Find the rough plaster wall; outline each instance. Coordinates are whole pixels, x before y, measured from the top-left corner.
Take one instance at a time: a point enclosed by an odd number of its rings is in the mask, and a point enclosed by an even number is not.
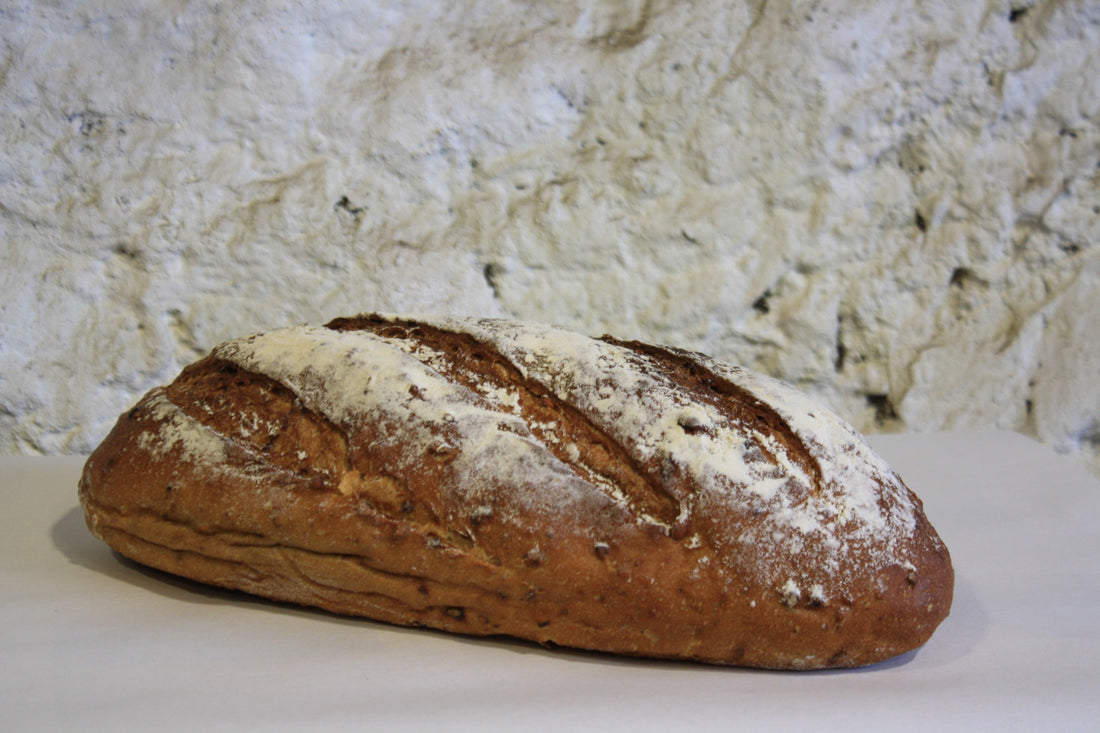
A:
[[[224,339],[269,327],[371,310],[505,315],[697,348],[786,379],[819,395],[862,430],[997,428],[1025,431],[1100,467],[1100,2],[620,2],[529,3],[482,0],[319,4],[325,8],[156,1],[132,7],[104,1],[0,4],[0,240],[0,453],[87,452],[135,397]]]

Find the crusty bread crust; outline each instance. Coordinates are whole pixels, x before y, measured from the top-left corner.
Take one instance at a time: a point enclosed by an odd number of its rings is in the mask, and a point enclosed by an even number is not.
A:
[[[851,428],[783,383],[693,353],[507,321],[364,316],[260,334],[221,345],[169,385],[152,391],[124,416],[87,462],[79,487],[90,530],[128,558],[195,580],[276,599],[396,623],[477,635],[507,635],[544,643],[626,654],[778,669],[849,667],[879,662],[922,645],[950,611],[954,575],[947,550],[925,516],[920,502]]]

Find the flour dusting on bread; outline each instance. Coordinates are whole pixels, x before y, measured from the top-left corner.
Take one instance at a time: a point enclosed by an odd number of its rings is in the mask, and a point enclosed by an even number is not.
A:
[[[620,444],[629,456],[657,477],[678,476],[692,488],[681,496],[677,522],[689,521],[693,512],[743,511],[761,516],[758,524],[746,529],[736,542],[754,545],[756,562],[784,574],[780,560],[801,553],[814,554],[814,582],[835,586],[846,579],[839,573],[851,543],[875,539],[886,550],[869,558],[876,563],[900,563],[908,560],[894,552],[892,537],[903,537],[914,527],[914,504],[892,473],[842,421],[780,382],[694,354],[685,357],[754,395],[780,413],[818,465],[820,476],[811,477],[774,436],[730,419],[721,406],[695,397],[664,374],[650,358],[627,347],[551,327],[500,320],[421,319],[417,322],[468,336],[491,346],[528,380],[542,385]],[[446,377],[446,371],[467,368],[442,351],[416,339],[381,335],[368,331],[301,326],[252,336],[217,347],[214,355],[288,386],[305,405],[354,433],[363,423],[393,425],[385,434],[401,444],[405,465],[394,469],[412,471],[425,454],[445,443],[457,449],[453,480],[444,490],[481,493],[509,480],[524,487],[497,504],[565,511],[580,505],[580,494],[601,495],[625,505],[627,498],[613,483],[556,457],[554,430],[524,421],[517,393],[471,375],[472,390]],[[670,523],[638,511],[638,520],[669,528]],[[575,445],[565,450],[566,457],[582,450]]]
[[[953,575],[946,549],[903,483],[850,426],[785,383],[688,351],[606,337],[594,339],[553,327],[495,319],[428,318],[368,315],[261,333],[221,344],[167,387],[153,390],[126,416],[88,462],[80,489],[90,528],[126,555],[178,574],[275,598],[391,621],[477,634],[503,634],[585,648],[755,666],[807,668],[864,665],[921,644],[948,612]]]

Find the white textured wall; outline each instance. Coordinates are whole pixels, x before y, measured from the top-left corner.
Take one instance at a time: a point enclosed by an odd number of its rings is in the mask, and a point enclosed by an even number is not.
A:
[[[512,2],[481,0],[305,4],[145,2],[0,3],[0,243],[0,453],[58,453],[88,451],[133,400],[223,339],[262,329],[375,309],[506,315],[692,347],[785,378],[821,396],[862,430],[1017,429],[1095,461],[1100,440],[1100,2],[1056,2]]]

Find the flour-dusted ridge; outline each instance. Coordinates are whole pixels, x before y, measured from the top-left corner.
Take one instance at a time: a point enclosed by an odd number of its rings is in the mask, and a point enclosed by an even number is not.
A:
[[[227,457],[227,445],[223,436],[212,430],[200,421],[189,416],[167,397],[163,388],[155,388],[147,398],[147,405],[153,419],[161,422],[159,433],[143,433],[139,442],[143,449],[162,455],[178,449],[183,460],[201,463],[206,465],[223,464]]]
[[[728,365],[698,353],[692,357],[718,374],[734,382],[776,410],[814,456],[822,473],[822,502],[830,502],[841,525],[850,521],[869,532],[912,532],[915,528],[916,510],[912,497],[893,471],[853,428],[829,410],[786,383],[739,367]]]

